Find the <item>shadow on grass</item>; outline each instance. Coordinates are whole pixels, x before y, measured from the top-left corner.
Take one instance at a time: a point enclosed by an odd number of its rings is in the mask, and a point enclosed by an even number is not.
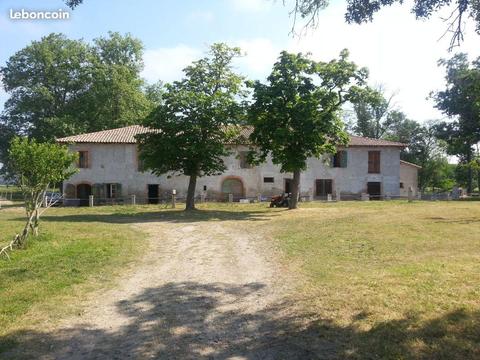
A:
[[[116,308],[121,317],[129,319],[123,325],[107,330],[81,325],[61,330],[50,332],[18,331],[0,339],[0,358],[13,359],[47,358],[62,359],[128,359],[132,358],[179,359],[224,359],[236,357],[244,359],[393,359],[404,358],[427,359],[472,359],[479,358],[480,313],[469,313],[459,310],[425,323],[413,317],[381,323],[368,331],[360,331],[355,320],[350,326],[338,326],[328,319],[321,319],[314,314],[293,314],[291,302],[286,301],[255,310],[242,305],[265,295],[269,289],[259,282],[240,285],[217,283],[203,284],[195,282],[180,282],[147,289],[139,294],[116,303]]]
[[[165,222],[182,223],[189,223],[201,221],[227,221],[231,220],[240,221],[246,220],[251,221],[256,221],[267,220],[273,216],[279,215],[279,211],[246,210],[242,211],[214,210],[204,209],[187,212],[182,210],[175,210],[163,210],[146,212],[144,211],[121,211],[110,213],[59,215],[48,215],[42,216],[42,221],[67,222],[94,222],[117,223]]]
[[[436,223],[442,223],[461,224],[467,224],[478,223],[480,222],[480,218],[476,217],[453,218],[442,217],[429,217],[425,219],[433,221]]]

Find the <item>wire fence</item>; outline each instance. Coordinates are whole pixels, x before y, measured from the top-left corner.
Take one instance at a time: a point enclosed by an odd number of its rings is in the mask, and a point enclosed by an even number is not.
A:
[[[186,196],[179,195],[175,195],[156,197],[149,197],[133,195],[118,197],[107,198],[90,195],[88,198],[66,198],[58,203],[67,206],[92,206],[125,205],[162,205],[166,207],[173,206],[186,202]],[[402,199],[421,200],[421,196],[395,196],[389,195],[349,194],[342,194],[337,195],[333,194],[322,195],[318,196],[310,194],[300,194],[299,199],[300,202],[311,202],[315,201],[320,202],[357,201],[381,200],[385,201]],[[241,196],[233,194],[224,194],[209,196],[204,194],[194,196],[195,203],[253,203],[270,202],[272,199],[272,195],[267,195],[259,194],[256,196]]]
[[[438,201],[463,200],[480,200],[480,194],[476,193],[468,196],[457,196],[448,191],[446,192],[419,192],[405,195],[341,193],[337,194],[317,195],[302,193],[299,197],[299,202],[310,202],[314,201],[321,202],[360,201],[372,201],[376,200],[385,201],[395,200]],[[107,198],[103,197],[97,197],[92,195],[87,198],[67,198],[60,196],[55,202],[53,206],[94,206],[129,205],[158,205],[168,207],[174,207],[177,203],[181,204],[186,202],[186,197],[182,195],[163,195],[159,197],[154,197],[131,195],[120,197]],[[195,203],[210,203],[223,202],[249,203],[270,202],[272,199],[272,195],[259,194],[256,196],[242,196],[234,194],[218,194],[210,196],[206,194],[197,194],[195,197]],[[22,193],[15,191],[9,191],[7,192],[0,192],[0,201],[4,200],[9,201],[23,201]],[[44,203],[50,203],[51,199],[47,196]]]

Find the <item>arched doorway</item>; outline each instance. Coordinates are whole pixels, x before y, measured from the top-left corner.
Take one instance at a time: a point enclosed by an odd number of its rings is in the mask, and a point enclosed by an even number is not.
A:
[[[227,201],[228,201],[229,195],[229,194],[233,194],[233,200],[237,202],[240,198],[244,197],[244,189],[242,181],[238,178],[230,177],[232,178],[227,178],[223,181],[221,191],[222,191],[223,199]]]
[[[78,184],[77,187],[77,197],[79,200],[79,205],[82,206],[88,206],[89,197],[92,193],[92,188],[90,184]]]

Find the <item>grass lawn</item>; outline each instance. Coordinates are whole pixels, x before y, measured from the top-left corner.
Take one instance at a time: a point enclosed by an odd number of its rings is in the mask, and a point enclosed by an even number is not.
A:
[[[324,336],[342,345],[345,357],[358,358],[420,358],[467,359],[480,358],[480,204],[473,202],[410,202],[344,202],[336,204],[305,204],[302,209],[273,218],[264,231],[277,241],[287,260],[296,269],[305,275],[305,280],[298,289],[307,304],[321,319],[318,325],[324,327]]]
[[[40,223],[41,235],[37,238],[31,238],[27,249],[14,251],[11,255],[11,261],[0,259],[0,337],[16,329],[30,326],[43,326],[46,321],[53,320],[67,310],[66,303],[73,303],[85,293],[107,283],[112,279],[114,274],[125,266],[145,248],[142,244],[143,235],[126,224],[105,223],[94,219],[99,216],[115,216],[116,207],[90,209],[86,208],[51,208],[45,215],[46,220]],[[0,210],[0,244],[6,244],[23,226],[25,219],[23,209],[16,207],[8,207]],[[64,221],[67,215],[81,215],[83,212],[92,217],[90,222]]]
[[[279,249],[287,269],[298,275],[298,302],[303,306],[316,327],[314,343],[342,359],[480,359],[480,202],[346,202],[337,203],[303,203],[300,210],[269,209],[266,204],[200,204],[200,211],[189,214],[179,211],[164,211],[157,206],[77,208],[51,209],[42,225],[42,236],[32,242],[28,249],[15,252],[11,262],[0,260],[0,336],[13,330],[17,323],[45,318],[45,314],[55,314],[79,292],[101,285],[135,256],[140,235],[129,225],[137,221],[160,220],[179,220],[183,223],[199,220],[240,220],[247,231],[262,234]],[[0,241],[6,241],[23,222],[23,214],[14,208],[0,210]]]

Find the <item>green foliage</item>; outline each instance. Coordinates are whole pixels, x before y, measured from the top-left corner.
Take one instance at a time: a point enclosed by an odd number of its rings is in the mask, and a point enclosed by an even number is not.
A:
[[[64,0],[65,4],[73,10],[74,8],[83,3],[83,0]]]
[[[442,111],[448,116],[455,117],[455,121],[439,123],[436,128],[438,137],[447,143],[447,152],[452,155],[456,155],[460,158],[460,162],[464,164],[471,164],[474,156],[474,147],[480,140],[480,58],[469,64],[466,54],[458,54],[447,60],[440,60],[439,64],[445,67],[446,71],[446,89],[435,93],[432,95],[436,103],[436,107]],[[472,192],[472,180],[473,172],[470,168],[468,178],[467,191]]]
[[[415,15],[417,19],[428,19],[434,14],[444,9],[453,6],[453,11],[450,16],[445,20],[448,25],[448,32],[452,34],[450,45],[450,49],[460,44],[463,39],[464,18],[467,16],[473,18],[476,23],[476,32],[480,34],[480,2],[477,0],[419,0],[414,2],[411,10]],[[347,8],[345,15],[346,22],[359,24],[372,21],[374,14],[383,8],[396,3],[403,4],[403,0],[346,0]],[[316,26],[318,22],[318,15],[321,10],[328,6],[329,0],[295,0],[294,11],[295,18],[298,15],[302,18],[308,19],[307,26]]]
[[[342,104],[357,95],[367,76],[367,69],[360,69],[353,63],[348,61],[348,52],[343,50],[339,59],[326,63],[314,61],[300,54],[281,53],[279,60],[275,63],[267,85],[257,81],[250,84],[254,91],[252,104],[247,117],[254,128],[251,139],[259,151],[251,153],[251,162],[263,162],[270,153],[273,163],[280,165],[283,172],[290,172],[306,169],[306,160],[310,157],[319,157],[327,153],[335,154],[337,145],[346,145],[348,141],[339,113]]]
[[[448,159],[445,155],[445,146],[444,142],[438,140],[436,136],[436,123],[428,123],[421,125],[411,120],[405,123],[405,128],[400,130],[395,140],[408,144],[408,147],[400,153],[402,159],[416,164],[422,167],[419,171],[419,185],[420,189],[425,190],[428,188],[446,190],[451,189],[455,183],[455,179],[452,166],[448,163]]]
[[[46,191],[52,186],[62,182],[72,176],[78,170],[72,166],[77,158],[77,154],[70,153],[66,146],[49,143],[37,143],[36,141],[18,137],[13,139],[9,151],[9,157],[8,164],[10,171],[14,174],[25,201],[25,208],[27,216],[27,222],[21,235],[17,235],[9,247],[15,246],[20,247],[25,246],[30,228],[37,236],[41,212],[40,208],[44,200]],[[6,254],[4,247],[0,252]]]
[[[345,133],[343,123],[339,115],[342,104],[358,96],[368,74],[366,69],[360,69],[353,63],[348,61],[348,51],[343,50],[339,59],[328,62],[316,62],[301,54],[293,54],[282,52],[265,84],[258,81],[250,84],[254,91],[253,100],[248,112],[248,121],[254,128],[250,138],[256,149],[249,154],[249,162],[258,163],[265,161],[268,155],[271,155],[273,163],[281,166],[281,171],[294,173],[292,207],[296,207],[299,173],[306,168],[306,162],[309,157],[320,157],[324,154],[336,152],[337,145],[347,145],[349,136]]]
[[[51,185],[57,184],[72,176],[77,171],[73,166],[77,155],[68,151],[67,147],[56,144],[48,143],[38,143],[34,140],[29,140],[25,138],[14,138],[11,144],[9,152],[9,164],[16,175],[18,184],[24,193],[36,192],[45,190]]]
[[[184,79],[166,85],[162,98],[162,104],[145,120],[145,125],[159,131],[140,135],[138,139],[142,158],[146,168],[159,175],[169,172],[175,172],[190,176],[188,198],[193,201],[196,177],[221,173],[226,169],[222,157],[229,154],[224,145],[230,140],[228,126],[238,123],[242,110],[238,100],[245,94],[242,88],[243,78],[235,73],[232,68],[232,60],[240,55],[240,48],[231,48],[224,44],[218,43],[211,46],[208,56],[201,59],[184,69]],[[187,198],[187,207],[193,206],[193,202],[189,204]]]
[[[356,120],[353,130],[358,135],[371,138],[379,139],[385,136],[394,126],[398,126],[404,119],[405,115],[398,111],[392,109],[392,103],[393,95],[386,99],[384,92],[381,88],[376,90],[368,89],[360,94],[355,100],[353,104],[353,108]]]
[[[71,40],[60,34],[52,34],[32,43],[11,56],[4,67],[0,68],[0,73],[5,90],[10,94],[0,121],[0,127],[6,131],[0,131],[0,143],[8,144],[13,134],[31,137],[41,141],[48,141],[58,137],[92,131],[96,131],[139,123],[152,109],[154,105],[143,92],[144,84],[140,76],[143,65],[142,60],[142,43],[129,35],[122,36],[117,33],[109,33],[108,37],[95,39],[92,46],[81,40]],[[0,148],[0,161],[5,162],[6,151]]]

